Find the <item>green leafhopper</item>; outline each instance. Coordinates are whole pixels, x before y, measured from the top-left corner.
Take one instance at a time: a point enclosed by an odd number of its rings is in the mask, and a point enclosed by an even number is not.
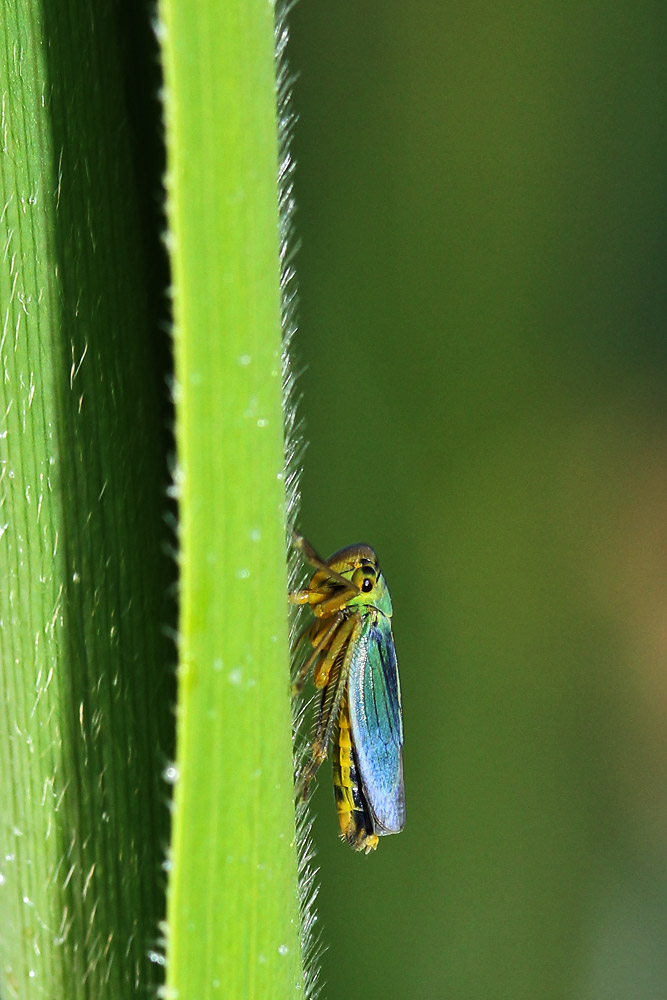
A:
[[[296,678],[295,691],[300,691],[312,667],[315,686],[322,692],[310,758],[300,777],[300,792],[306,798],[310,784],[334,740],[334,791],[342,836],[355,850],[368,852],[377,847],[378,837],[402,831],[405,821],[405,808],[402,751],[403,743],[402,705],[398,669],[391,624],[393,610],[390,595],[374,550],[361,543],[340,550],[324,561],[301,536],[294,536],[294,544],[316,570],[305,589],[289,594],[292,603],[311,606],[315,619],[301,633],[296,645],[306,638],[312,647]]]

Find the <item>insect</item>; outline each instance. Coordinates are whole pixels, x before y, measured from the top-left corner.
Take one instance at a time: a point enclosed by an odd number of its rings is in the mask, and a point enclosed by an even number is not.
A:
[[[306,638],[313,648],[300,669],[294,685],[295,692],[300,692],[312,667],[315,686],[322,691],[310,757],[300,777],[299,790],[306,799],[312,781],[334,740],[333,767],[334,791],[342,837],[356,850],[368,852],[377,848],[379,837],[400,832],[405,824],[405,809],[402,752],[403,742],[402,708],[398,668],[391,626],[392,606],[390,595],[374,551],[362,543],[339,550],[325,562],[301,536],[294,535],[294,544],[316,570],[305,589],[290,593],[291,603],[310,606],[316,619],[299,635],[297,646]]]

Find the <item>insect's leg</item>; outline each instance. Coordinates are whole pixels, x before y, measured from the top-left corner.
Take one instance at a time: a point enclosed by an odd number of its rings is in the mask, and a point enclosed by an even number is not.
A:
[[[349,639],[355,625],[354,619],[349,619],[341,626],[332,642],[326,655],[318,665],[314,673],[314,683],[317,688],[324,688],[328,683],[331,670],[343,646]]]
[[[301,551],[307,561],[315,568],[321,570],[326,573],[329,578],[346,587],[350,587],[350,581],[333,570],[326,561],[321,558],[303,537],[293,532],[293,543],[295,548]],[[358,588],[354,587],[355,592],[358,593]]]
[[[292,591],[288,593],[288,599],[291,604],[302,606],[308,604],[315,604],[322,601],[324,599],[325,595],[317,591],[314,591],[307,589]]]
[[[305,589],[298,591],[293,591],[288,594],[288,599],[291,604],[302,606],[308,604],[313,607],[314,614],[318,617],[326,617],[343,608],[351,599],[359,594],[359,587],[346,580],[346,587],[338,587],[336,591],[316,590]]]
[[[299,782],[299,794],[304,800],[308,798],[309,787],[320,766],[327,756],[334,725],[346,687],[352,654],[355,643],[361,631],[361,622],[352,618],[350,630],[345,630],[348,637],[348,645],[343,662],[333,683],[335,687],[331,699],[327,698],[328,692],[324,691],[322,707],[315,735],[313,741],[310,760],[304,769]],[[324,710],[325,700],[327,701],[326,711]]]
[[[350,599],[357,596],[360,592],[359,587],[335,571],[325,561],[320,558],[302,536],[294,535],[294,545],[303,553],[305,557],[318,571],[311,580],[309,586],[303,589],[290,592],[287,597],[292,604],[303,606],[307,604],[313,607],[314,613],[319,617],[325,617],[344,607]]]
[[[350,633],[344,658],[339,671],[336,690],[321,737],[321,741],[324,747],[328,748],[343,697],[347,687],[347,683],[351,662],[355,647],[362,630],[362,621],[358,619],[351,619],[353,626]]]
[[[295,695],[299,693],[303,687],[309,671],[312,665],[316,660],[328,646],[332,638],[342,619],[342,615],[338,613],[335,617],[330,627],[323,632],[316,640],[313,651],[307,658],[298,673],[292,686],[292,694]],[[309,625],[299,637],[297,646],[309,631],[310,632],[313,626]]]
[[[327,754],[327,750],[320,745],[313,743],[312,756],[302,772],[297,788],[297,798],[305,801],[308,799],[311,783],[321,765],[326,758]]]
[[[291,652],[295,654],[306,638],[309,638],[313,630],[314,625],[319,623],[315,623],[311,620],[303,627],[291,646]]]
[[[326,562],[318,555],[310,544],[304,537],[295,532],[292,532],[292,540],[294,548],[301,552],[306,560],[312,565],[318,568],[326,568]]]
[[[336,693],[341,674],[337,674],[331,684],[331,689],[323,689],[320,705],[319,712],[311,749],[311,756],[301,773],[297,788],[297,796],[305,801],[308,797],[310,785],[321,765],[328,755],[328,742],[322,738],[326,730],[332,705],[336,698]]]
[[[329,596],[325,595],[321,598],[314,613],[319,617],[326,617],[334,612],[344,608],[351,599],[359,594],[359,588],[348,580],[345,589],[341,588]]]
[[[318,744],[317,746],[314,744],[311,758],[301,774],[297,789],[297,798],[305,801],[309,798],[310,787],[321,765],[326,759],[328,755],[328,748]]]

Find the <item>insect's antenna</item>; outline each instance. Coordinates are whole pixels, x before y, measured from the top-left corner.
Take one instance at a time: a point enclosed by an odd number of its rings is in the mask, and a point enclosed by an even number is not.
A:
[[[292,534],[294,547],[302,553],[307,562],[315,568],[324,571],[334,581],[348,588],[351,586],[351,581],[346,579],[331,568],[328,563],[319,556],[303,536],[293,532]]]

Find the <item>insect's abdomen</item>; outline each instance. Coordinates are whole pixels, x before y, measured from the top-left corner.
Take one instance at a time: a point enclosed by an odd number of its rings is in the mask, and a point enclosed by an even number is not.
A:
[[[342,835],[355,850],[368,852],[377,847],[378,837],[374,832],[372,822],[359,780],[357,762],[352,737],[346,696],[340,707],[333,759],[333,773],[334,793]]]

